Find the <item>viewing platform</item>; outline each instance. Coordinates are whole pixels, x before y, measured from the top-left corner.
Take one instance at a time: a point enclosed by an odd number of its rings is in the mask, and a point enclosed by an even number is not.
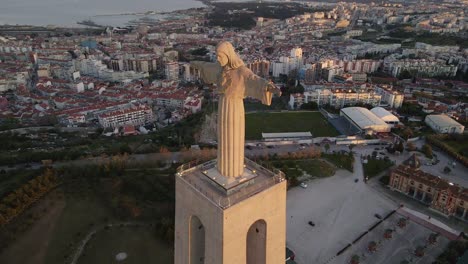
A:
[[[285,180],[285,176],[283,172],[274,168],[268,169],[248,159],[244,158],[244,172],[242,176],[233,179],[224,176],[220,174],[216,167],[217,161],[216,159],[200,164],[195,161],[180,166],[177,170],[176,176],[181,179],[214,204],[220,208],[225,209],[230,207]]]

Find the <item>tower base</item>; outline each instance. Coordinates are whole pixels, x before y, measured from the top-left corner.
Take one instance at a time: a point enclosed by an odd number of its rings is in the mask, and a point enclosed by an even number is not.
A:
[[[285,260],[286,224],[286,181],[282,172],[269,170],[245,158],[245,168],[243,176],[233,179],[225,177],[216,172],[216,159],[194,167],[182,166],[176,176],[176,206],[175,229],[175,264],[274,264],[284,264]]]

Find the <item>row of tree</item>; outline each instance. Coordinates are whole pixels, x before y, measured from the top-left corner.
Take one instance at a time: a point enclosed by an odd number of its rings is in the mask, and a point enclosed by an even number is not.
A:
[[[58,185],[58,181],[57,177],[52,169],[46,169],[43,174],[35,178],[24,184],[9,194],[0,201],[0,227],[8,223],[13,219],[19,215],[33,203],[35,202],[52,189]]]
[[[455,149],[449,145],[444,142],[445,140],[449,139],[450,135],[428,135],[426,139],[428,143],[437,147],[449,154],[449,155],[453,157],[463,164],[463,165],[468,167],[468,158],[462,155]]]

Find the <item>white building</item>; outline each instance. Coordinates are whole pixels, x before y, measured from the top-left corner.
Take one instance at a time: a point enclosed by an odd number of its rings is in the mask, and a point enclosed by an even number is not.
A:
[[[280,56],[279,61],[275,61],[271,63],[272,71],[272,75],[275,77],[279,77],[280,74],[288,74],[293,70],[299,70],[303,65],[302,49],[300,48],[293,48],[290,52],[290,56],[288,57],[284,56]]]
[[[349,108],[344,108],[340,110],[340,115],[344,117],[353,125],[361,131],[368,133],[374,133],[391,132],[391,126],[382,120],[366,108],[358,107],[347,107]]]
[[[336,108],[341,108],[346,106],[350,106],[358,104],[368,104],[374,106],[378,106],[381,101],[381,95],[376,94],[371,90],[347,89],[316,89],[312,91],[307,91],[302,94],[291,94],[289,104],[291,108],[300,107],[304,103],[315,102],[318,106],[329,105]]]
[[[154,120],[154,116],[151,107],[144,105],[134,106],[132,105],[131,107],[115,111],[112,111],[101,114],[98,117],[99,122],[103,128],[110,127],[114,127],[112,128],[119,127],[125,125],[132,125],[136,126],[143,125],[150,122]]]
[[[393,114],[385,109],[381,107],[376,107],[370,110],[370,111],[386,123],[393,127],[399,123],[399,119]]]
[[[451,118],[446,115],[441,114],[443,115],[427,115],[424,122],[436,132],[439,133],[451,133],[462,134],[464,131],[464,126],[460,124]]]
[[[383,105],[387,106],[391,108],[399,108],[402,106],[404,99],[404,95],[401,93],[397,91],[392,90],[391,88],[383,87],[378,87],[378,85],[375,89],[376,93],[382,96],[381,101],[381,105]]]

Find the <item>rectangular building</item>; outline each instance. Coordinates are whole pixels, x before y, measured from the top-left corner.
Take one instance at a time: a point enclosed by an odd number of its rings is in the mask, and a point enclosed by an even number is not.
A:
[[[464,131],[464,126],[454,120],[446,115],[441,114],[443,115],[430,115],[426,116],[425,121],[426,124],[430,127],[436,132],[438,133],[449,134],[462,134]]]
[[[115,111],[106,112],[98,116],[99,122],[103,128],[111,127],[113,128],[118,127],[125,125],[135,125],[133,126],[143,125],[150,122],[154,120],[153,110],[147,105],[140,105],[138,106],[131,106],[131,107]]]
[[[418,169],[419,164],[410,164],[406,163],[399,166],[390,173],[389,187],[393,190],[403,193],[427,205],[432,209],[447,216],[453,216],[464,221],[468,221],[468,189],[462,187],[449,182],[446,180],[422,171]]]

